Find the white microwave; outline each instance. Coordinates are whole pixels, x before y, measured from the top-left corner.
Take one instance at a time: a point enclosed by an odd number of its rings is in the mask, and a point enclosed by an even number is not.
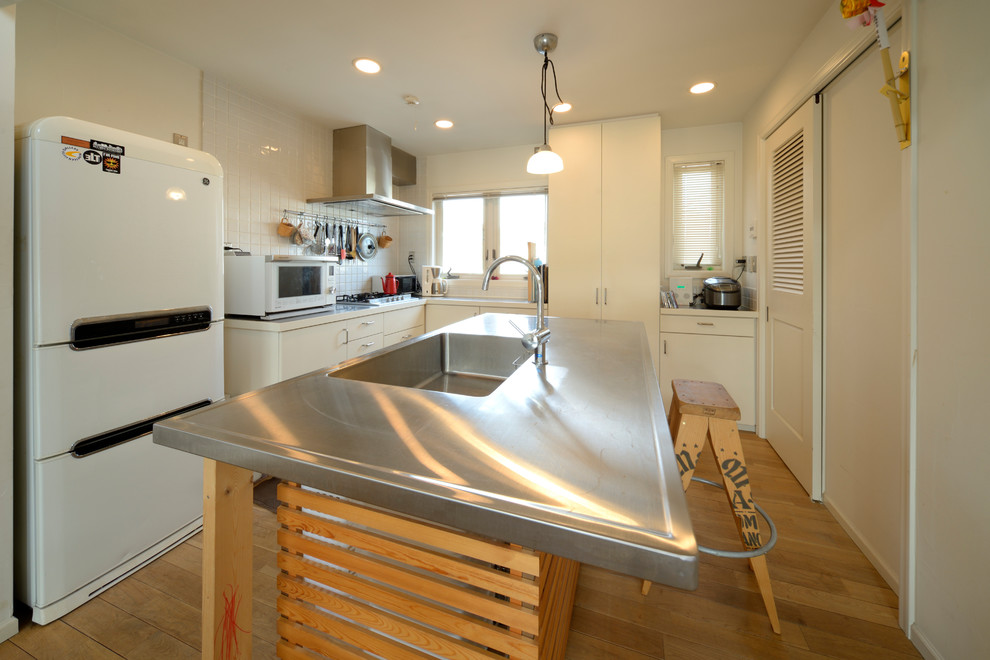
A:
[[[224,274],[225,314],[240,315],[272,319],[314,312],[334,304],[336,299],[336,268],[339,260],[335,257],[276,255],[261,256],[229,254],[224,259]]]

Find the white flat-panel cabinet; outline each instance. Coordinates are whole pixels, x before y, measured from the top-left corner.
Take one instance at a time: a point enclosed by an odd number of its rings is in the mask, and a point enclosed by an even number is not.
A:
[[[703,314],[693,315],[688,312],[680,312],[676,315],[665,313],[661,316],[659,381],[665,409],[669,411],[672,394],[671,381],[675,379],[710,381],[721,383],[739,407],[741,414],[739,425],[751,431],[756,427],[756,399],[755,314],[728,311],[723,315]]]
[[[550,137],[553,148],[565,161],[564,171],[549,176],[548,262],[553,274],[550,290],[550,302],[556,316],[639,321],[645,324],[655,366],[659,366],[659,324],[661,193],[660,119],[656,116],[554,128]]]
[[[479,312],[479,307],[475,305],[428,304],[426,310],[425,328],[428,333],[447,325],[476,316]]]

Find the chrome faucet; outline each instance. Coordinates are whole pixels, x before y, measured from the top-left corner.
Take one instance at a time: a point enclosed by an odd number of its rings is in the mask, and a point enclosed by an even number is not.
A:
[[[518,262],[526,266],[534,277],[536,286],[537,318],[537,326],[535,330],[530,332],[525,332],[510,320],[510,324],[522,335],[522,343],[525,348],[534,351],[534,363],[541,365],[547,365],[545,344],[549,341],[550,330],[545,321],[543,285],[542,277],[536,267],[524,258],[513,255],[508,255],[497,259],[487,268],[481,288],[487,292],[493,272],[502,264],[508,261]]]

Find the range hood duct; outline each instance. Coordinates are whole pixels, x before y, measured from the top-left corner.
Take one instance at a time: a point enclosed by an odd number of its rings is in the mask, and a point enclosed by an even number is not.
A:
[[[391,198],[393,185],[410,185],[416,183],[416,159],[411,155],[392,146],[390,137],[366,125],[333,130],[333,197],[307,199],[308,203],[321,204],[332,209],[376,217],[432,214],[432,210]]]

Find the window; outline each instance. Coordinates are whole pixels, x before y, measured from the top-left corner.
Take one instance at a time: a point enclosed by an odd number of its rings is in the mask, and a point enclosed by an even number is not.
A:
[[[545,189],[537,191],[509,191],[475,194],[436,196],[433,201],[439,234],[439,261],[445,269],[450,268],[452,273],[467,277],[483,275],[489,264],[498,257],[512,255],[528,258],[528,243],[535,243],[537,258],[546,261],[547,194]],[[500,267],[499,276],[525,276],[526,268],[518,263],[507,263]]]
[[[699,265],[706,271],[727,271],[731,262],[731,224],[727,218],[732,212],[732,167],[731,154],[671,157],[667,159],[668,191],[671,200],[669,208],[669,272],[683,271]]]

